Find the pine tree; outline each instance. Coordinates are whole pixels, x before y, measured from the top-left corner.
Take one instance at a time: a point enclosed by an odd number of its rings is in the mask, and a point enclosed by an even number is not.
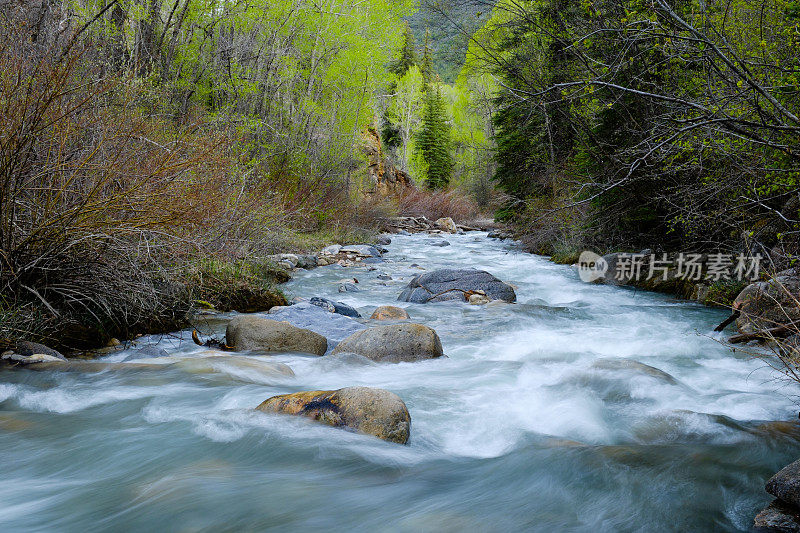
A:
[[[399,77],[405,75],[408,70],[417,63],[415,45],[415,40],[412,32],[408,24],[406,24],[404,35],[404,41],[399,58],[391,65],[390,70]]]
[[[423,75],[426,85],[430,84],[434,82],[434,74],[432,52],[430,37],[430,31],[426,29],[425,40],[423,46],[423,54],[420,69]]]
[[[426,181],[429,188],[443,188],[448,185],[453,169],[454,163],[451,151],[451,133],[445,103],[438,86],[435,91],[431,87],[425,94],[422,128],[417,138],[416,151],[427,164]]]

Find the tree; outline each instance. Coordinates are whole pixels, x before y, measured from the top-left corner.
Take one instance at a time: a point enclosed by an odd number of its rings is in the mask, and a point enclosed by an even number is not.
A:
[[[406,22],[403,38],[403,45],[400,52],[400,57],[391,65],[390,70],[399,77],[404,76],[412,66],[416,65],[417,60],[416,57],[415,40],[412,32],[408,24]]]
[[[437,86],[435,92],[432,87],[425,92],[424,101],[424,107],[421,130],[418,135],[416,150],[425,163],[425,177],[428,187],[434,189],[446,187],[450,180],[454,165],[451,149],[451,130],[448,120],[445,102],[441,95],[441,89]]]

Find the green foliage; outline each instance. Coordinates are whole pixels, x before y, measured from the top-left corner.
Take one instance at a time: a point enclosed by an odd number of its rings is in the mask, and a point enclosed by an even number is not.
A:
[[[426,163],[425,181],[429,188],[438,189],[446,187],[451,179],[454,164],[451,149],[451,130],[447,115],[446,105],[441,93],[441,89],[437,86],[435,90],[432,86],[425,92],[424,101],[424,107],[421,130],[417,136],[416,149]]]

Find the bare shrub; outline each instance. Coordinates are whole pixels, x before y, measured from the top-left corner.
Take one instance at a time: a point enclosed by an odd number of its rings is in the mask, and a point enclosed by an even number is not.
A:
[[[457,222],[467,222],[476,218],[480,211],[476,202],[470,197],[455,189],[446,191],[415,189],[410,189],[398,195],[398,211],[401,216],[424,216],[432,220],[444,217],[450,217]]]

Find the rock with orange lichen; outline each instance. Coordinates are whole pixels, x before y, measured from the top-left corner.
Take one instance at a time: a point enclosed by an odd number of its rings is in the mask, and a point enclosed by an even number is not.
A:
[[[387,441],[404,444],[409,440],[411,418],[405,404],[399,396],[386,390],[366,387],[349,387],[332,391],[308,391],[271,397],[260,404],[257,409],[263,412],[305,416],[314,420],[336,427],[341,427],[353,431],[372,435]]]

